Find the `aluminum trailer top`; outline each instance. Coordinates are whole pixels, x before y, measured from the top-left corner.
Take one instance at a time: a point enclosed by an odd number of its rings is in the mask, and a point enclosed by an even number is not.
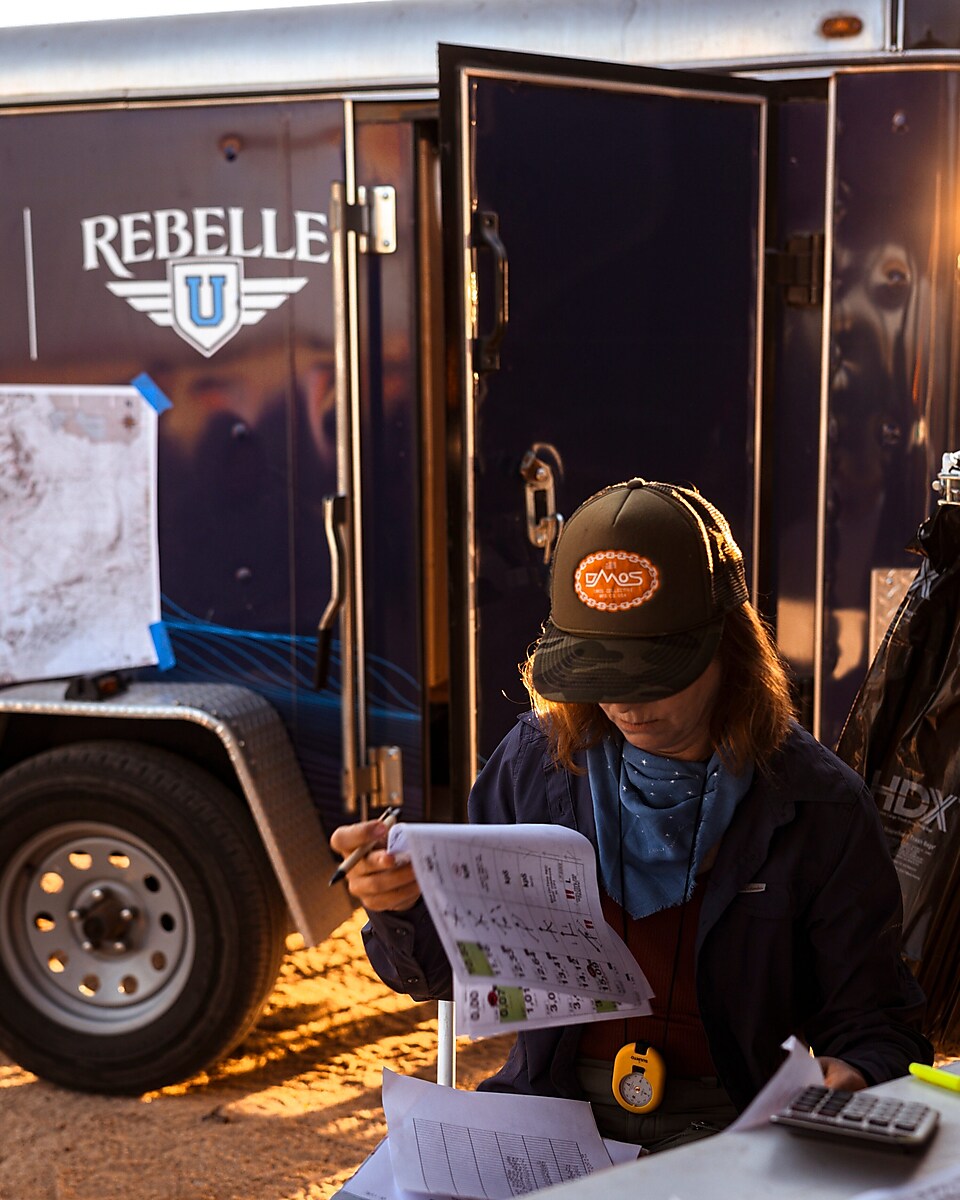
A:
[[[436,89],[438,42],[639,64],[807,71],[838,63],[874,62],[914,53],[904,15],[915,8],[895,0],[852,0],[844,6],[825,0],[723,0],[486,0],[376,0],[301,8],[130,19],[0,29],[0,105],[331,90]],[[914,7],[936,10],[944,27],[956,23],[945,0],[914,0]]]

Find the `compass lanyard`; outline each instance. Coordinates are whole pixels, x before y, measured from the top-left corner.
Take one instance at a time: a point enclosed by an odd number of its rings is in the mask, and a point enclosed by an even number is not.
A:
[[[663,1046],[665,1053],[667,1047],[674,992],[683,938],[684,923],[688,904],[691,896],[690,886],[698,835],[700,831],[700,822],[707,786],[707,776],[705,776],[701,788],[695,815],[693,833],[686,868],[680,911],[679,924],[664,1017]],[[618,826],[620,837],[620,872],[621,896],[625,897],[625,886],[622,841],[622,803],[618,808]],[[622,930],[624,943],[628,943],[628,925],[630,918],[622,902],[621,905]],[[624,1018],[624,1041],[627,1042],[628,1020]]]
[[[615,1056],[611,1076],[611,1089],[616,1103],[631,1113],[644,1116],[658,1109],[666,1095],[667,1071],[663,1056],[654,1046],[646,1043],[625,1041]],[[676,981],[697,839],[706,788],[705,775],[698,801],[680,906],[680,917],[666,1007],[663,1044],[666,1049]],[[620,857],[621,891],[624,894],[622,824],[622,802],[618,810],[618,825],[620,833]],[[621,912],[624,941],[627,942],[629,916],[625,907],[621,904]],[[627,1037],[628,1023],[624,1018],[624,1037]]]

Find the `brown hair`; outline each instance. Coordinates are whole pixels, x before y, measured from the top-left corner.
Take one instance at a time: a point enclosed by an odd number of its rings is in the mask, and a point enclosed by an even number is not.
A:
[[[711,718],[710,739],[728,768],[738,773],[749,761],[761,768],[784,741],[791,718],[795,716],[786,670],[769,629],[748,601],[726,615],[719,650],[722,702],[716,705]],[[548,701],[537,692],[532,683],[532,669],[536,647],[521,666],[521,675],[531,699],[533,710],[541,719],[551,743],[552,752],[559,765],[578,774],[583,772],[574,762],[574,753],[598,743],[611,726],[599,705]]]

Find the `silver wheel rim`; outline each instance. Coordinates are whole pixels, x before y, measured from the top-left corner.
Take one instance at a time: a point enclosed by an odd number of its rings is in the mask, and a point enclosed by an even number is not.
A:
[[[0,925],[0,949],[12,980],[37,1011],[60,1025],[80,1033],[117,1035],[142,1028],[169,1010],[181,995],[195,957],[196,933],[193,912],[177,874],[157,850],[123,829],[105,823],[72,821],[46,829],[24,843],[6,865],[0,878],[0,911],[8,916]]]

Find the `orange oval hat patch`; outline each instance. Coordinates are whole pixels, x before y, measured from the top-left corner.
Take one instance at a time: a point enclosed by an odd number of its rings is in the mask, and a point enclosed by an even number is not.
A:
[[[604,611],[622,611],[638,607],[651,599],[660,586],[660,572],[648,559],[631,552],[610,550],[595,552],[581,560],[574,574],[574,585],[578,598],[589,607]]]

